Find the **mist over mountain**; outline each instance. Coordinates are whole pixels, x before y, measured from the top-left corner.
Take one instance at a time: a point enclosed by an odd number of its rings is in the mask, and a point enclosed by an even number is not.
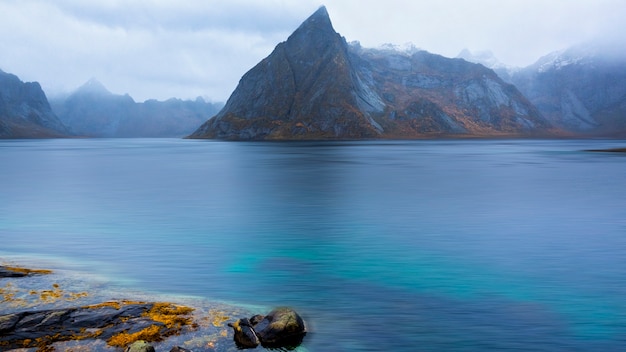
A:
[[[469,62],[480,64],[495,71],[501,79],[502,78],[506,82],[511,83],[511,76],[521,69],[519,68],[507,65],[502,62],[489,50],[479,51],[471,51],[466,48],[461,51],[455,58],[463,59]]]
[[[626,54],[613,45],[593,44],[588,43],[548,54],[532,65],[520,70],[511,76],[511,80],[542,113],[554,125],[579,135],[626,136]]]
[[[217,112],[221,105],[207,102],[200,98],[193,101],[189,100],[170,99],[166,101],[149,100],[143,103],[137,103],[128,95],[120,95],[111,93],[97,79],[91,79],[66,98],[55,99],[51,100],[52,107],[62,121],[77,135],[96,137],[180,137],[189,134],[200,124]]]
[[[69,131],[57,117],[53,112],[47,99],[39,83],[35,82],[22,82],[17,76],[0,70],[0,138],[38,138],[61,137],[69,135]]]
[[[371,138],[416,138],[446,136],[530,136],[550,133],[550,125],[527,99],[512,85],[506,83],[491,70],[464,60],[447,58],[420,50],[400,51],[392,49],[362,49],[359,44],[350,45],[334,30],[326,9],[322,7],[298,27],[285,42],[278,44],[272,53],[244,75],[222,110],[192,134],[190,138],[255,139],[348,139]]]

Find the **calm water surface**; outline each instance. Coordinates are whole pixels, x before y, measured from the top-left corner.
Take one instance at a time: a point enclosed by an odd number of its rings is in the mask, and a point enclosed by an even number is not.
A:
[[[314,331],[305,340],[304,351],[619,351],[626,347],[626,155],[583,152],[591,148],[624,147],[626,141],[460,141],[249,143],[162,139],[56,140],[0,141],[0,258],[47,258],[60,267],[105,277],[110,288],[190,296],[261,306],[290,305],[299,310]]]

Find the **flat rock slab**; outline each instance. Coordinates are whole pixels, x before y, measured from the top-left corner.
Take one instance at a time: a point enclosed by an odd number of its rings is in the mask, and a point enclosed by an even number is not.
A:
[[[102,339],[112,346],[123,347],[137,340],[159,341],[165,337],[180,333],[191,320],[185,316],[193,309],[168,303],[154,303],[123,301],[115,301],[100,304],[73,308],[22,312],[4,315],[0,315],[0,350],[16,348],[44,347],[60,341],[91,339]]]
[[[0,278],[8,278],[23,277],[33,275],[43,275],[52,273],[52,271],[48,270],[30,269],[18,267],[6,266],[0,265]]]

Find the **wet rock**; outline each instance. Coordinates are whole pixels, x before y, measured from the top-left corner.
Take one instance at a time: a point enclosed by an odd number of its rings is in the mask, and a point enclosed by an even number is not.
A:
[[[260,322],[265,318],[263,315],[255,315],[248,320],[250,320],[250,324],[253,326],[257,325]]]
[[[257,347],[260,343],[263,347],[270,348],[294,348],[300,345],[306,333],[306,328],[303,320],[293,309],[284,307],[275,309],[265,316],[255,315],[249,319],[245,318],[240,319],[234,323],[227,324],[234,328],[234,340],[239,348],[252,348]]]
[[[154,347],[145,341],[141,340],[133,343],[127,347],[124,351],[125,352],[155,352],[155,351]]]
[[[234,340],[237,346],[242,349],[247,348],[253,348],[257,347],[260,343],[259,339],[256,334],[248,319],[243,317],[234,323],[227,324],[234,329]]]
[[[112,301],[94,305],[72,308],[22,312],[4,315],[0,315],[0,350],[19,348],[26,348],[47,346],[60,341],[82,340],[94,338],[106,340],[108,345],[116,347],[125,347],[139,340],[158,341],[165,337],[180,333],[191,320],[186,316],[192,309],[168,303],[154,303],[123,301]]]
[[[303,319],[292,309],[283,307],[274,310],[264,317],[259,323],[254,326],[254,329],[261,342],[264,347],[276,348],[297,346],[301,343],[306,331]]]
[[[178,346],[173,347],[170,351],[171,352],[192,352],[192,351],[185,348]]]
[[[19,277],[23,277],[31,275],[41,275],[50,274],[51,272],[50,270],[34,269],[30,269],[18,267],[4,266],[0,266],[0,278],[4,277],[11,278]]]

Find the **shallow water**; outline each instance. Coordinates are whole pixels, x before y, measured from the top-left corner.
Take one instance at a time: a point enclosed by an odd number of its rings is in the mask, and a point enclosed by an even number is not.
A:
[[[311,351],[471,351],[500,350],[557,351],[624,350],[626,346],[626,200],[626,156],[618,153],[590,153],[582,150],[625,146],[625,141],[596,140],[586,141],[541,140],[248,143],[163,139],[102,139],[0,141],[0,258],[11,261],[42,261],[59,269],[93,276],[93,283],[118,293],[135,292],[189,296],[261,307],[289,304],[302,313],[313,331],[305,340],[304,349]]]

